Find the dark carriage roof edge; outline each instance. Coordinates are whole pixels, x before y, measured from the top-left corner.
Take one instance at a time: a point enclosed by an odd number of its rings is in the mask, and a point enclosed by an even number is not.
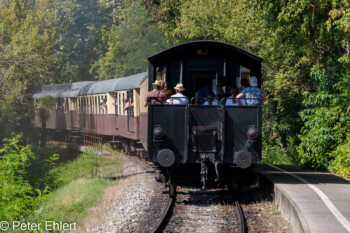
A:
[[[150,63],[152,63],[162,57],[178,50],[182,49],[183,47],[187,47],[193,45],[193,46],[200,45],[204,45],[202,46],[209,45],[219,45],[219,46],[228,48],[243,54],[259,62],[263,62],[263,57],[259,56],[239,47],[228,43],[210,40],[195,40],[197,41],[192,41],[179,44],[166,49],[158,53],[147,58],[148,59]]]

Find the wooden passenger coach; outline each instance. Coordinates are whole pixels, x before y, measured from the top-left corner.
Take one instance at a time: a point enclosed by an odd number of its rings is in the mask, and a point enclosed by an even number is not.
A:
[[[47,128],[53,130],[68,130],[72,128],[77,128],[81,130],[93,130],[105,136],[115,136],[134,141],[139,140],[139,135],[145,127],[140,127],[140,103],[143,103],[143,97],[140,96],[140,89],[141,83],[144,83],[148,76],[147,73],[141,73],[132,76],[95,82],[80,82],[68,84],[49,85],[41,88],[38,92],[33,95],[34,100],[46,95],[51,95],[57,99],[57,105],[51,110],[50,118],[47,123]],[[134,106],[124,112],[125,99],[128,99]],[[35,123],[36,126],[41,127],[40,119],[36,114]]]

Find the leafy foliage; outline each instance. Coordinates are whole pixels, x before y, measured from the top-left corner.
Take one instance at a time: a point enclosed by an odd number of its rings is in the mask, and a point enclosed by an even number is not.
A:
[[[94,65],[90,71],[96,74],[97,79],[108,79],[130,75],[137,73],[147,71],[147,57],[169,46],[165,37],[162,33],[158,31],[156,25],[153,21],[152,17],[148,15],[144,7],[140,5],[140,1],[133,1],[123,0],[112,14],[114,23],[111,28],[103,27],[102,30],[102,37],[108,46],[107,53],[101,54],[99,59]]]
[[[350,177],[350,152],[349,154],[350,149],[350,145],[349,143],[350,141],[349,134],[347,140],[344,144],[339,145],[330,155],[334,158],[330,165],[330,171],[334,172],[344,177]]]
[[[38,199],[35,194],[37,193],[28,182],[26,179],[26,169],[29,165],[30,159],[35,157],[29,146],[22,146],[18,145],[21,136],[17,136],[9,140],[5,140],[5,145],[0,150],[0,218],[6,221],[11,221],[20,219],[22,217],[30,214],[34,207],[38,206]]]
[[[300,114],[301,118],[304,122],[299,138],[301,142],[298,147],[300,162],[317,168],[327,168],[338,152],[337,147],[347,141],[347,137],[350,133],[349,95],[350,94],[342,91],[343,89],[338,86],[333,84],[337,80],[347,80],[346,73],[334,74],[333,79],[328,78],[325,74],[325,70],[319,70],[315,72],[319,75],[313,77],[318,79],[321,83],[319,92],[315,93],[304,92],[304,98],[303,105],[305,108]],[[344,84],[344,81],[339,82]]]

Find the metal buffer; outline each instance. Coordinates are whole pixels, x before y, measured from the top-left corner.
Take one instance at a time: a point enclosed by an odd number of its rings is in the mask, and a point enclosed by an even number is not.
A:
[[[250,167],[253,162],[254,159],[251,151],[251,147],[253,146],[256,141],[255,139],[257,138],[259,134],[257,129],[255,125],[250,125],[248,130],[247,133],[247,140],[242,149],[234,154],[234,161],[237,165],[239,167],[243,169]]]

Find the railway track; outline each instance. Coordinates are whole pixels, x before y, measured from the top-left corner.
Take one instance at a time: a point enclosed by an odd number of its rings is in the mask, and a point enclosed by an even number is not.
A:
[[[167,203],[163,209],[162,213],[155,224],[153,229],[149,232],[230,232],[239,232],[243,233],[247,232],[245,220],[241,207],[238,201],[233,201],[232,198],[227,191],[219,190],[210,190],[203,193],[199,188],[187,187],[179,187],[177,196],[174,198],[168,197]]]
[[[239,202],[237,201],[235,201],[235,205],[236,215],[238,217],[240,228],[240,233],[246,233],[247,231],[245,219],[245,217],[243,213],[242,209]]]
[[[197,187],[191,187],[177,186],[177,197],[170,197],[168,192],[164,192],[164,188],[163,183],[158,183],[158,195],[153,198],[153,202],[148,212],[149,214],[147,223],[144,225],[145,229],[139,229],[143,232],[224,232],[236,232],[247,233],[245,217],[239,202],[234,200],[231,194],[228,190],[220,189],[212,189],[204,191]],[[130,159],[141,165],[145,170],[146,174],[148,169],[152,170],[150,165],[137,157],[131,156]]]

